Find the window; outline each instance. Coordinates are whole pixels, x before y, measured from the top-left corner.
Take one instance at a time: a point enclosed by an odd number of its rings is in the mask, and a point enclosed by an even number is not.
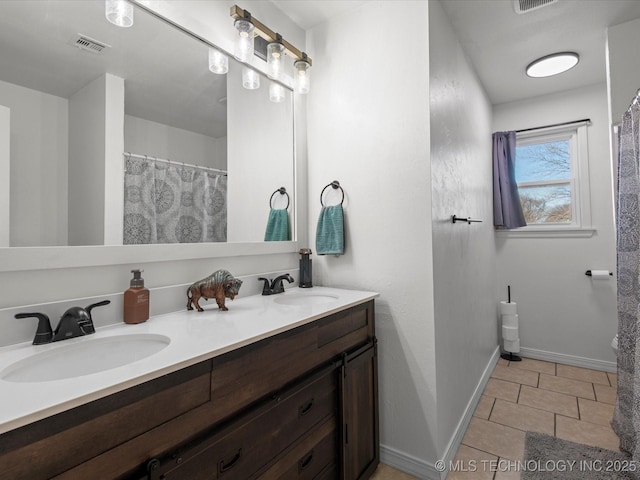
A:
[[[588,162],[586,130],[586,123],[555,127],[520,133],[517,137],[515,168],[515,175],[523,211],[528,226],[517,231],[536,232],[588,231],[591,235],[589,196]]]

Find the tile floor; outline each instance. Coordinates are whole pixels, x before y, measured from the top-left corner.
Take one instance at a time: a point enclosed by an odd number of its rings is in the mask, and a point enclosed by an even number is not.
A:
[[[609,425],[613,412],[616,393],[616,374],[530,359],[523,358],[521,362],[510,362],[500,359],[483,393],[454,461],[454,471],[450,471],[447,480],[518,480],[520,475],[512,462],[523,460],[525,432],[529,430],[541,432],[575,442],[597,446],[618,451],[618,438]],[[371,480],[412,480],[415,478],[381,464]]]

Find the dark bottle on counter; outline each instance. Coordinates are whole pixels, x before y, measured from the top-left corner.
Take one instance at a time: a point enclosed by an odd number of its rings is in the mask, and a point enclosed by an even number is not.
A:
[[[304,288],[312,288],[312,261],[308,256],[313,252],[308,248],[304,248],[299,251],[301,257],[299,263],[300,276],[299,287]]]
[[[144,287],[144,280],[141,276],[142,270],[135,269],[131,271],[134,275],[130,283],[130,288],[124,292],[123,311],[123,321],[128,324],[135,324],[145,322],[149,317],[149,290]]]

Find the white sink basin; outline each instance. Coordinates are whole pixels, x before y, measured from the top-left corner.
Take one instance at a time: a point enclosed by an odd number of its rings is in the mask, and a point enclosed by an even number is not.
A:
[[[280,294],[274,299],[275,303],[293,306],[299,306],[318,305],[332,302],[338,300],[338,296],[323,294],[315,294],[310,292],[308,293],[304,293]]]
[[[132,363],[150,356],[167,347],[170,342],[170,338],[163,335],[153,334],[129,334],[102,338],[90,339],[83,338],[76,342],[29,356],[10,365],[0,372],[0,379],[10,382],[44,382],[78,377],[104,371]]]

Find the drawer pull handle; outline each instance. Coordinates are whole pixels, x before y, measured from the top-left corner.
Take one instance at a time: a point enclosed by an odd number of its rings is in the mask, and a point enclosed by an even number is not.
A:
[[[299,460],[298,465],[298,469],[299,473],[306,469],[311,463],[313,458],[314,452],[312,449],[310,452],[306,454],[303,458]]]
[[[242,449],[240,448],[236,454],[229,462],[229,463],[225,465],[224,459],[219,462],[219,473],[221,474],[229,470],[235,466],[239,461],[241,457]]]
[[[299,417],[302,417],[309,413],[312,409],[314,404],[314,399],[313,397],[310,401],[303,405],[299,407]]]

